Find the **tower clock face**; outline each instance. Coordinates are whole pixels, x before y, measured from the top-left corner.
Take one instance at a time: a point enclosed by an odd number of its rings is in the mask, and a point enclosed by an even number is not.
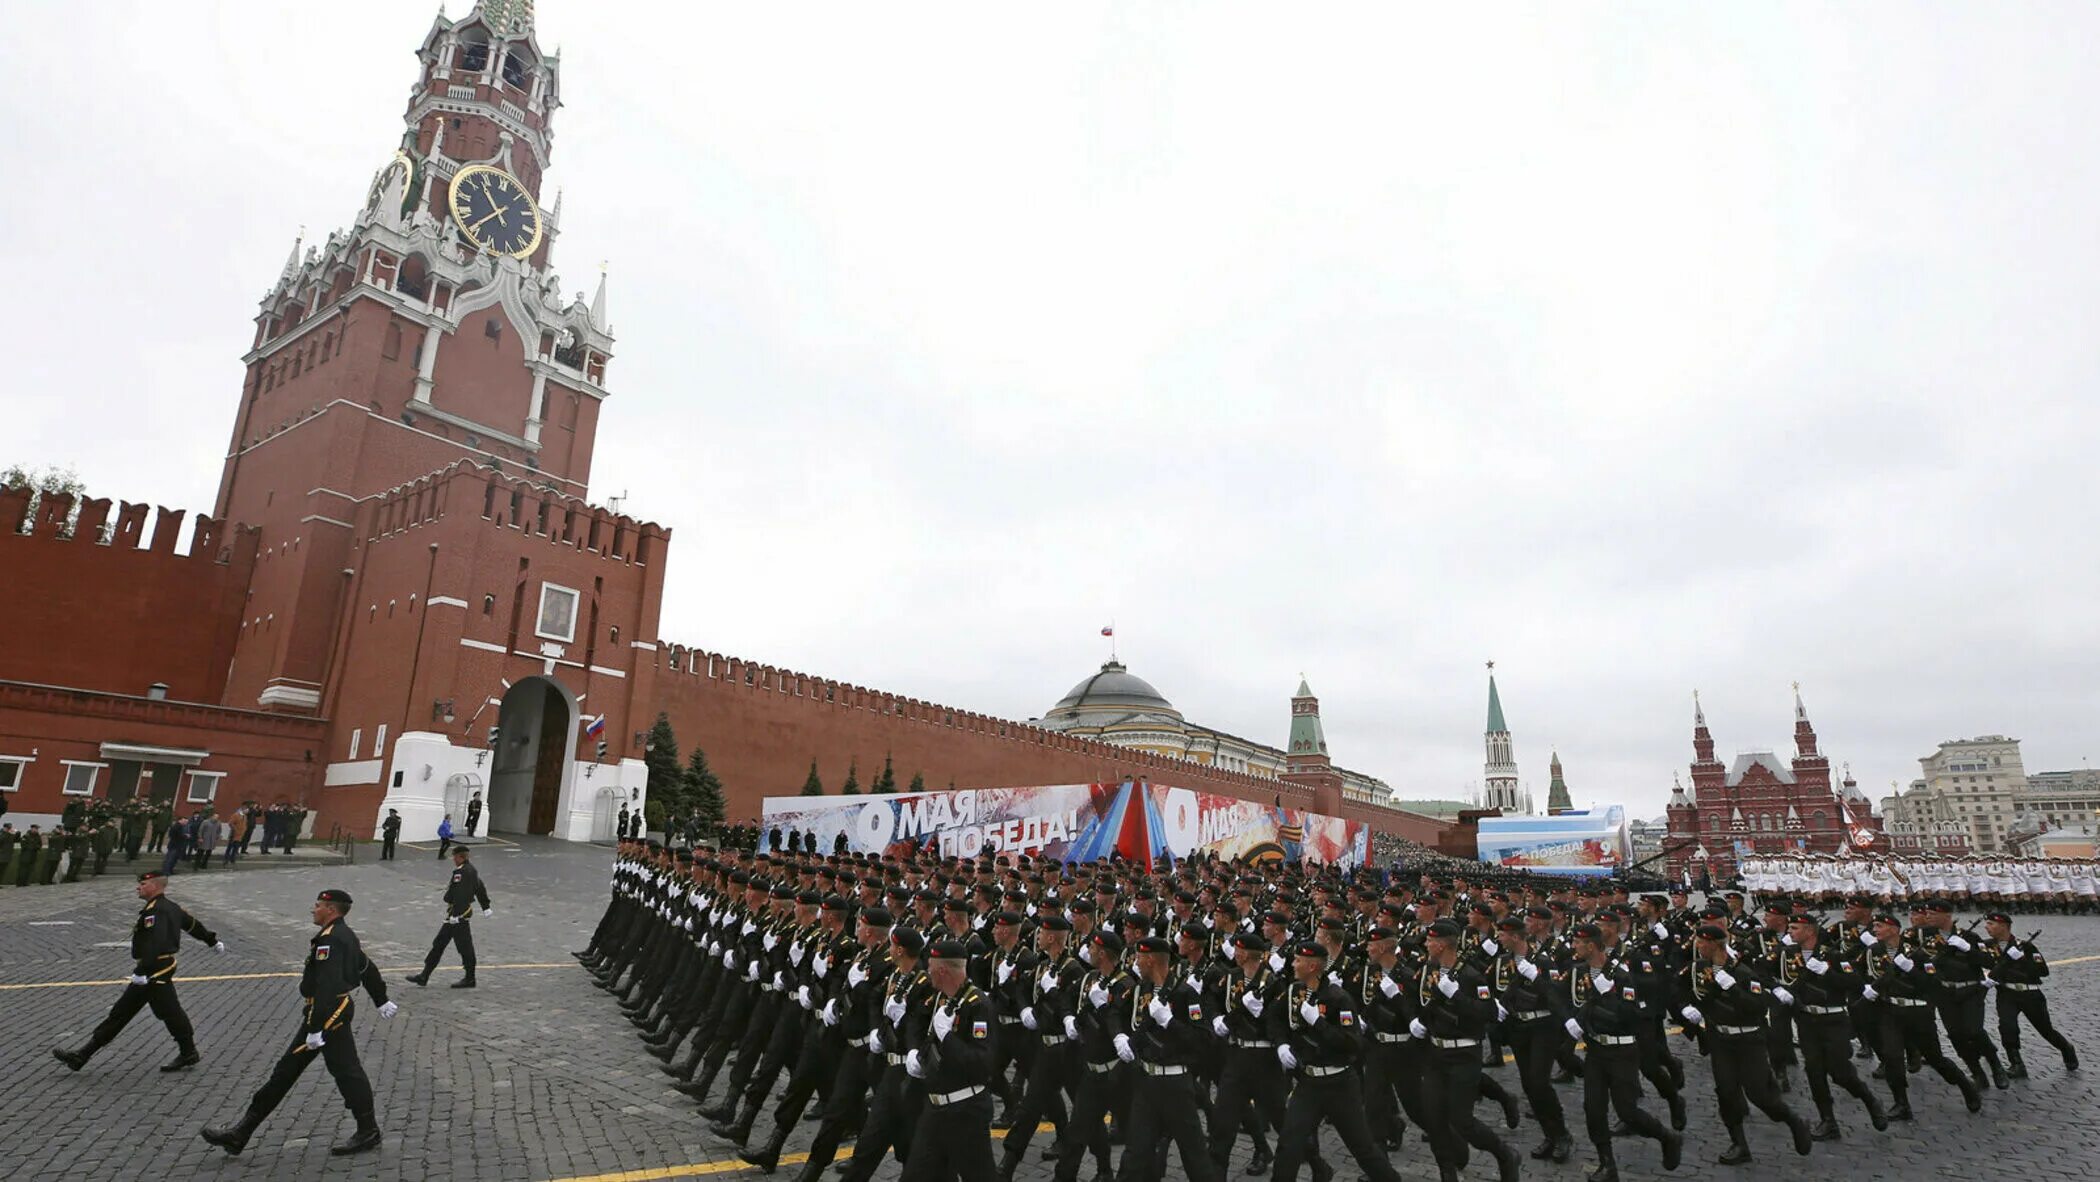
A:
[[[541,216],[527,190],[506,172],[489,165],[474,165],[461,169],[450,182],[449,199],[452,216],[465,236],[485,251],[518,257],[528,256],[539,244],[542,234]]]

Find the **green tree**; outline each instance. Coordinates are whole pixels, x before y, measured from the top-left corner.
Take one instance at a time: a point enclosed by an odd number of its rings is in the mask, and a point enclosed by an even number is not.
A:
[[[698,813],[704,832],[717,835],[727,813],[722,781],[712,772],[702,748],[696,745],[690,751],[685,772],[685,798],[689,808]]]
[[[808,775],[799,795],[806,796],[824,796],[824,790],[818,771],[817,763],[813,758]]]
[[[891,757],[886,753],[883,770],[871,786],[870,790],[871,794],[891,794],[896,792],[896,781]]]
[[[73,536],[86,494],[85,484],[73,468],[54,465],[39,469],[17,464],[0,470],[0,488],[27,487],[33,491],[23,520],[21,533],[31,533],[44,497],[54,495],[70,495],[73,499],[66,520],[60,531],[60,536],[69,539]],[[106,542],[113,533],[114,521],[106,523],[97,542]]]
[[[859,795],[861,790],[857,775],[857,760],[849,761],[849,771],[842,787],[841,794],[846,796]]]
[[[661,803],[665,816],[681,814],[686,810],[686,780],[681,768],[676,738],[667,713],[660,713],[647,735],[644,760],[647,770],[647,800]]]
[[[907,790],[913,794],[925,792],[925,782],[923,773],[915,773],[910,782]]]

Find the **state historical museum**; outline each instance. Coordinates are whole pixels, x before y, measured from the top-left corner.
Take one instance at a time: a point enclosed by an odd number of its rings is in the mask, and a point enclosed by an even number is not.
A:
[[[1251,772],[1126,748],[672,644],[657,634],[672,530],[610,510],[588,499],[594,441],[613,383],[604,277],[591,297],[565,296],[553,265],[564,215],[540,201],[561,98],[560,63],[535,40],[530,0],[485,0],[460,21],[437,18],[421,41],[401,138],[377,170],[349,227],[294,249],[259,306],[213,513],[184,533],[183,513],[108,502],[0,491],[0,580],[15,617],[0,642],[0,788],[18,828],[80,796],[173,798],[176,803],[304,801],[324,835],[335,826],[366,837],[391,806],[418,840],[477,790],[486,796],[490,829],[604,840],[620,804],[643,804],[642,733],[663,710],[684,744],[700,744],[728,786],[731,818],[756,814],[760,797],[796,787],[813,759],[836,784],[853,761],[868,773],[884,759],[966,787],[1111,781],[1130,776],[1354,817],[1431,842],[1439,830],[1431,819],[1341,800],[1342,776],[1322,752],[1294,752],[1287,770]]]

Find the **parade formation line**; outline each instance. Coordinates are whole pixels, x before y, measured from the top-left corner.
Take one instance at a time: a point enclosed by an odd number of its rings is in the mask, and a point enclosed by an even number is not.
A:
[[[272,979],[297,979],[303,975],[298,971],[272,971],[249,973],[185,976],[179,982],[186,987],[196,983]],[[127,984],[127,978],[111,979],[46,982],[0,983],[0,991],[82,987],[107,987]],[[573,967],[574,962],[549,963],[483,964],[476,970],[538,970]],[[398,974],[414,973],[421,970],[420,964],[382,969],[383,973]],[[447,967],[443,971],[450,972],[458,970]]]

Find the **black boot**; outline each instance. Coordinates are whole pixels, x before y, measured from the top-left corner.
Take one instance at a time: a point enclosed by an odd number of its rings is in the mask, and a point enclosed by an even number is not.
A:
[[[2079,1067],[2079,1060],[2076,1050],[2067,1040],[2060,1049],[2066,1071],[2077,1071]]]
[[[2016,1050],[2009,1050],[2006,1057],[2007,1061],[2006,1074],[2012,1079],[2027,1079],[2029,1075],[2021,1052]]]
[[[201,1057],[194,1046],[180,1048],[177,1057],[159,1068],[161,1072],[168,1073],[183,1071],[201,1062]]]
[[[1666,1098],[1670,1117],[1670,1125],[1673,1130],[1682,1131],[1686,1126],[1686,1106],[1680,1092],[1674,1092]]]
[[[1988,1060],[1993,1085],[1998,1089],[2003,1090],[2010,1087],[2010,1078],[2001,1062],[1994,1056]]]
[[[1799,1114],[1788,1111],[1786,1123],[1792,1137],[1794,1148],[1797,1154],[1805,1156],[1811,1152],[1813,1140],[1809,1124],[1805,1117]]]
[[[1726,1151],[1716,1160],[1718,1164],[1731,1166],[1746,1164],[1754,1160],[1753,1156],[1746,1143],[1738,1135],[1730,1144]]]
[[[223,1126],[205,1126],[199,1134],[208,1142],[224,1150],[231,1155],[237,1155],[243,1151],[255,1130],[259,1127],[262,1118],[251,1111],[247,1113],[236,1124]]]
[[[476,980],[474,975],[471,970],[459,981],[452,984],[451,988],[456,989],[468,989],[476,987]]]
[[[1674,1171],[1681,1162],[1684,1140],[1683,1134],[1670,1130],[1664,1130],[1661,1143],[1662,1164],[1665,1171]]]
[[[90,1041],[77,1049],[69,1050],[61,1047],[52,1049],[53,1056],[72,1070],[77,1072],[83,1068],[98,1048],[97,1044]]]
[[[1521,1175],[1521,1158],[1516,1148],[1505,1142],[1497,1143],[1494,1154],[1498,1167],[1498,1182],[1519,1182]]]
[[[1247,1176],[1257,1176],[1267,1174],[1273,1165],[1273,1156],[1266,1145],[1257,1144],[1250,1161],[1244,1172]]]
[[[1982,1090],[1978,1085],[1958,1074],[1958,1084],[1966,1107],[1972,1113],[1979,1113],[1982,1108]]]
[[[1861,1098],[1868,1111],[1872,1126],[1878,1133],[1887,1131],[1889,1123],[1886,1113],[1878,1099],[1870,1090],[1862,1094]]]
[[[331,1147],[331,1154],[340,1156],[363,1152],[378,1147],[382,1139],[382,1133],[371,1110],[355,1113],[356,1127],[350,1138]]]
[[[1914,1120],[1914,1114],[1907,1101],[1895,1103],[1888,1111],[1887,1115],[1891,1122],[1906,1122]]]
[[[407,981],[419,987],[427,986],[429,978],[427,973],[417,973],[406,978]]]
[[[1841,1135],[1840,1129],[1832,1117],[1825,1116],[1812,1127],[1810,1134],[1813,1141],[1835,1141],[1840,1139]]]
[[[1619,1182],[1619,1175],[1612,1146],[1607,1142],[1597,1146],[1599,1157],[1598,1164],[1587,1173],[1587,1182]]]

